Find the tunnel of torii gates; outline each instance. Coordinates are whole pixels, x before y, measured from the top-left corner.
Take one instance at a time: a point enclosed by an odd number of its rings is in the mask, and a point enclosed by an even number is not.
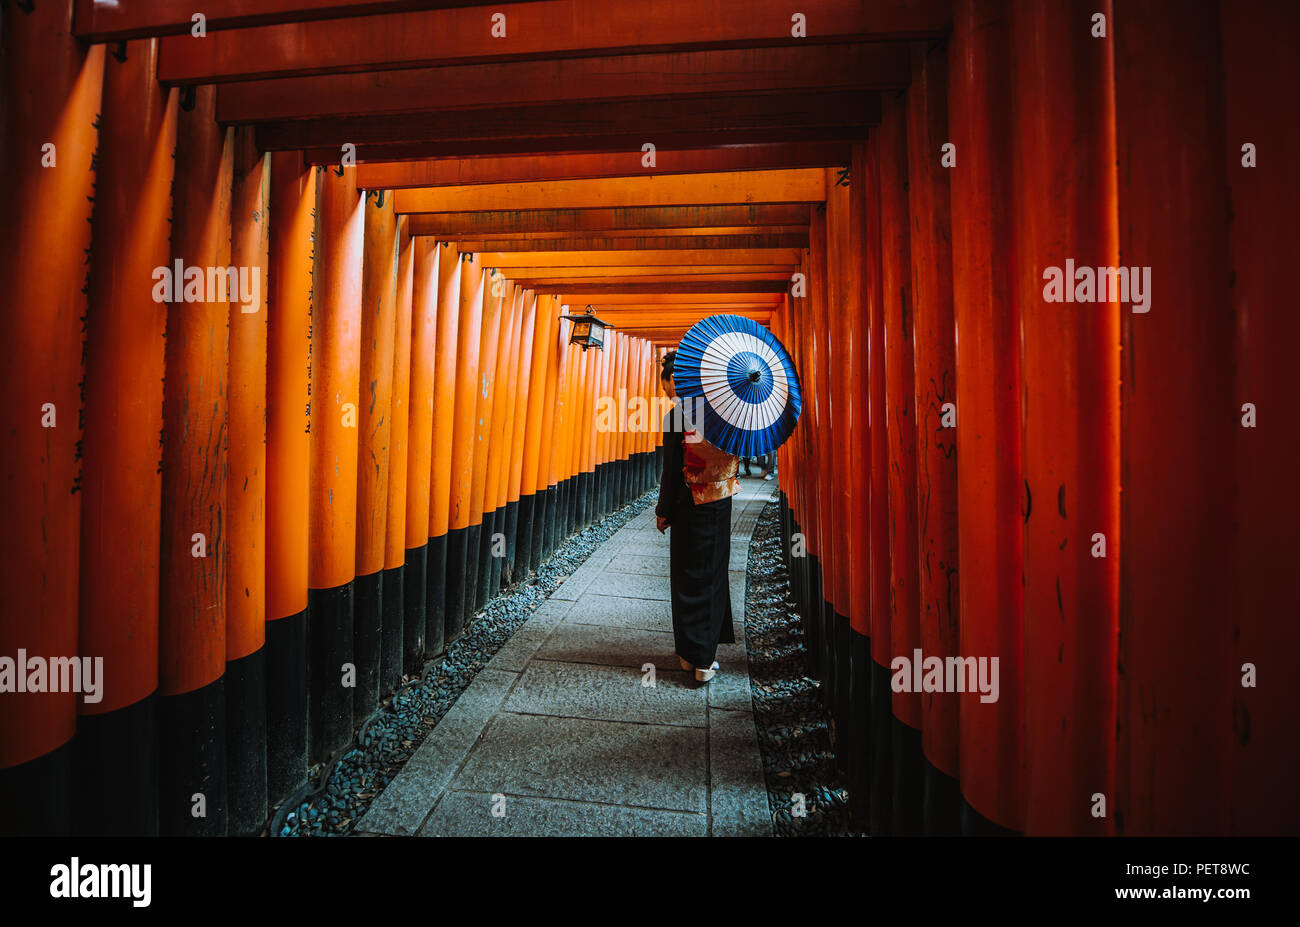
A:
[[[806,395],[801,421],[779,454],[780,507],[792,591],[859,825],[872,833],[1297,834],[1297,444],[1294,393],[1300,149],[1300,7],[1290,2],[947,0],[544,0],[495,4],[313,0],[32,0],[3,6],[3,397],[0,401],[0,829],[29,833],[254,833],[315,765],[337,753],[402,678],[445,651],[489,598],[526,578],[569,535],[657,484],[660,419],[600,422],[603,399],[662,399],[657,360],[700,317],[733,312],[767,325],[792,352]],[[933,657],[997,661],[998,699],[930,685]],[[570,344],[570,313],[591,307],[611,325],[603,351]],[[239,294],[217,292],[206,269],[235,267]]]

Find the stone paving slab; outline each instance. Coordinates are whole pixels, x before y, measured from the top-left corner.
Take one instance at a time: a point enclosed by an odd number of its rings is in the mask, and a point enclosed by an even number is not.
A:
[[[563,620],[569,623],[588,624],[613,628],[624,628],[656,631],[672,634],[670,603],[653,600],[632,599],[594,594],[588,594],[568,610]]]
[[[418,836],[511,836],[518,837],[541,836],[572,837],[590,836],[613,837],[676,837],[707,836],[710,818],[702,813],[670,811],[532,797],[495,795],[484,793],[450,791],[444,797]]]
[[[460,790],[594,801],[638,807],[707,812],[706,729],[674,725],[658,725],[517,714],[499,712],[490,723],[470,757],[451,785]]]
[[[702,727],[708,726],[707,709],[711,703],[704,687],[697,684],[691,675],[679,670],[658,670],[652,675],[634,667],[611,667],[540,661],[530,663],[504,705],[504,710],[516,713]]]
[[[357,826],[360,833],[428,836],[547,835],[770,835],[772,828],[753,716],[743,622],[747,544],[758,514],[775,491],[775,484],[745,479],[733,507],[729,579],[737,643],[719,646],[720,672],[707,687],[679,668],[670,628],[668,538],[655,530],[652,510],[638,514],[601,546],[528,619],[471,684]],[[654,687],[644,686],[646,663],[655,665]]]

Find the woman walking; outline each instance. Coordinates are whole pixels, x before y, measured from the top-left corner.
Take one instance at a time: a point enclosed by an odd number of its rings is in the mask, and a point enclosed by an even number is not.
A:
[[[684,670],[694,670],[697,681],[707,684],[717,672],[716,653],[719,643],[734,643],[728,571],[731,527],[732,496],[739,491],[739,459],[706,443],[693,416],[685,415],[678,401],[664,419],[664,454],[659,501],[656,510],[658,531],[670,530],[670,572],[672,617],[677,655]],[[673,380],[674,351],[665,356],[661,378],[668,395],[677,401]]]

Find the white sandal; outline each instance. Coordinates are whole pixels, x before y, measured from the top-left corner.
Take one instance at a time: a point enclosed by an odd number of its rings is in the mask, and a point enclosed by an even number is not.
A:
[[[709,669],[705,669],[695,668],[695,676],[697,681],[703,683],[709,682],[716,674],[719,668],[719,664],[715,661]]]

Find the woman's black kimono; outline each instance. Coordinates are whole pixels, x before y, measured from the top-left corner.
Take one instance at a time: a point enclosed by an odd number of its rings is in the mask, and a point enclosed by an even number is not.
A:
[[[672,620],[677,654],[697,668],[708,669],[715,661],[718,644],[735,642],[728,575],[730,549],[732,497],[696,504],[682,470],[685,460],[681,409],[675,406],[664,419],[663,468],[657,514],[669,522]]]

